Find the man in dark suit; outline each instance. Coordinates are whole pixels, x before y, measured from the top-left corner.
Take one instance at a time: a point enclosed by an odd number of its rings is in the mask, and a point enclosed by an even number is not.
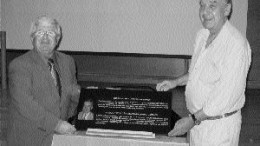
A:
[[[34,22],[32,24],[30,32],[33,49],[12,61],[9,66],[9,87],[11,99],[9,112],[10,118],[7,142],[9,146],[50,146],[52,139],[54,133],[65,134],[73,134],[76,130],[72,125],[67,122],[69,107],[72,101],[77,102],[78,100],[80,89],[78,85],[77,86],[75,64],[73,58],[60,52],[56,51],[59,42],[61,37],[61,28],[57,21],[57,20],[44,16],[39,18]]]

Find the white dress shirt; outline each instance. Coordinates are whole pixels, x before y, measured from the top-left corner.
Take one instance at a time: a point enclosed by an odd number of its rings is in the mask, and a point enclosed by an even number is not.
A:
[[[241,109],[243,106],[245,101],[245,97],[244,93],[246,85],[246,79],[248,71],[251,61],[251,50],[248,41],[227,21],[222,28],[218,35],[212,43],[205,49],[207,39],[209,35],[209,31],[206,29],[202,29],[198,34],[196,38],[194,54],[193,53],[191,65],[189,71],[189,78],[186,89],[186,102],[188,110],[192,113],[194,113],[203,108],[203,111],[209,116],[214,116],[219,115]]]

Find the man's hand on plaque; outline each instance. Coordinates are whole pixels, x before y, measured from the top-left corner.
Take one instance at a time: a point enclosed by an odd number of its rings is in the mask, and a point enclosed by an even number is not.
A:
[[[185,117],[181,119],[176,122],[173,130],[171,130],[168,134],[168,136],[179,136],[185,134],[187,132],[195,125],[193,119],[190,117]]]
[[[156,90],[159,91],[167,91],[176,87],[177,87],[177,82],[178,81],[174,80],[169,81],[171,80],[166,80],[162,82],[157,84],[156,86]]]
[[[55,133],[56,132],[60,134],[74,134],[76,131],[75,127],[69,123],[65,121],[60,120],[57,125],[55,129]]]

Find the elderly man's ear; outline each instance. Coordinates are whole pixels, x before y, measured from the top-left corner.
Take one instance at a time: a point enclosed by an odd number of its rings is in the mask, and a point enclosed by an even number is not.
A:
[[[232,8],[231,4],[227,4],[226,8],[225,9],[225,16],[229,16],[231,12],[231,6]]]

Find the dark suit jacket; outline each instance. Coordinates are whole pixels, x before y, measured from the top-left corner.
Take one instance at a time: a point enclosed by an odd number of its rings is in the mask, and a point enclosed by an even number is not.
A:
[[[75,64],[72,57],[56,51],[54,54],[55,56],[55,63],[58,67],[58,71],[60,75],[61,85],[61,98],[59,95],[58,91],[55,86],[47,64],[42,60],[38,53],[34,50],[31,50],[12,61],[9,66],[9,88],[11,99],[9,112],[10,112],[8,136],[8,144],[11,146],[32,146],[51,145],[52,138],[54,131],[59,119],[67,120],[67,116],[69,105],[72,100],[77,101],[77,97],[72,95],[74,89],[73,86],[77,85],[76,76]]]

